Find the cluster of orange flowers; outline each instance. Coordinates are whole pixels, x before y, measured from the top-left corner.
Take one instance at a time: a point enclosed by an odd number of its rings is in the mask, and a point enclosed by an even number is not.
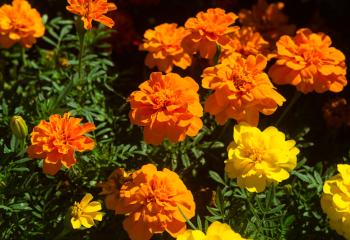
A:
[[[282,11],[284,4],[280,2],[267,5],[266,0],[258,0],[251,10],[243,10],[237,15],[218,8],[211,8],[188,19],[183,28],[173,23],[165,23],[146,31],[140,50],[148,51],[144,64],[151,68],[157,67],[161,72],[152,72],[148,81],[144,82],[128,97],[131,107],[129,115],[131,123],[144,127],[144,139],[148,144],[160,145],[166,138],[172,143],[184,141],[187,136],[195,137],[202,127],[203,108],[200,101],[199,86],[192,77],[184,77],[172,72],[174,66],[184,69],[189,68],[194,60],[193,55],[197,54],[215,65],[203,69],[201,86],[212,91],[206,100],[204,106],[205,111],[214,116],[218,124],[223,124],[231,118],[242,124],[235,126],[235,141],[230,144],[226,170],[232,178],[238,178],[238,185],[247,187],[251,191],[263,191],[268,184],[282,181],[289,177],[289,171],[296,166],[296,156],[299,152],[292,140],[285,141],[285,135],[271,126],[262,132],[253,126],[258,126],[259,114],[270,115],[287,100],[277,92],[270,79],[277,84],[290,84],[295,86],[298,91],[305,93],[313,92],[322,93],[326,91],[341,92],[347,83],[345,57],[342,52],[331,46],[331,38],[323,33],[314,33],[308,28],[299,29],[293,37],[286,35],[295,33],[295,26],[288,24],[288,20]],[[195,205],[192,194],[176,173],[165,168],[161,172],[152,164],[147,164],[137,171],[127,172],[123,169],[116,169],[104,183],[100,184],[107,208],[127,217],[122,224],[132,240],[149,240],[153,234],[167,232],[174,237],[191,236],[192,232],[185,233],[186,227],[186,219],[191,219],[195,214]],[[69,112],[62,116],[57,114],[50,116],[49,121],[42,120],[31,132],[31,144],[28,149],[28,157],[43,159],[43,172],[54,176],[63,167],[70,168],[77,162],[75,153],[94,149],[95,141],[86,134],[97,129],[93,123],[80,124],[82,119],[71,117]],[[7,48],[17,43],[28,49],[46,32],[40,14],[25,0],[13,0],[12,5],[5,4],[0,7],[0,45]],[[117,9],[116,5],[105,0],[68,0],[67,10],[80,16],[86,30],[91,29],[93,20],[110,27],[114,27],[114,21],[105,15],[109,12]],[[101,205],[97,202],[92,200],[92,195],[87,194],[80,202],[76,202],[72,210],[72,227],[77,228],[94,226],[94,220],[102,221]],[[325,117],[334,115],[335,109],[347,106],[347,101],[339,100],[324,108]],[[276,61],[266,74],[265,70],[267,62],[272,59]],[[271,158],[264,153],[273,148],[273,166]],[[243,27],[233,26],[238,18]],[[193,233],[201,236],[205,233]]]
[[[280,2],[269,4],[264,0],[258,0],[251,10],[241,10],[238,15],[219,8],[212,8],[204,12],[200,12],[194,17],[188,19],[183,27],[179,27],[175,24],[163,24],[145,32],[144,41],[140,49],[148,52],[145,63],[150,68],[156,67],[161,71],[169,73],[173,70],[173,65],[185,69],[195,60],[191,57],[197,53],[203,58],[209,59],[211,64],[217,59],[216,65],[204,69],[202,76],[202,87],[213,91],[205,101],[205,111],[215,116],[216,121],[220,124],[224,124],[228,119],[233,119],[239,122],[245,122],[257,126],[259,119],[259,114],[269,115],[275,112],[278,106],[282,105],[285,100],[276,90],[269,78],[276,84],[290,84],[296,86],[297,90],[306,93],[314,91],[321,93],[327,91],[338,92],[342,90],[347,83],[345,57],[342,52],[331,46],[331,39],[323,33],[314,33],[307,29],[299,29],[294,37],[286,35],[295,33],[295,26],[288,23],[288,18],[282,11],[284,4]],[[131,107],[130,118],[132,123],[145,127],[145,142],[159,144],[163,139],[167,138],[174,142],[184,140],[184,133],[181,138],[171,138],[169,132],[179,132],[178,126],[174,125],[172,115],[177,119],[179,112],[167,111],[168,118],[161,121],[164,127],[160,128],[158,124],[149,123],[149,113],[143,104],[135,104],[135,92],[130,97]],[[276,59],[274,65],[268,70],[269,76],[264,72],[268,60]],[[154,99],[154,93],[143,91],[147,95],[141,100]],[[243,27],[233,26],[238,18]],[[135,121],[136,111],[142,115],[137,118],[143,121]],[[199,132],[197,127],[192,133],[187,135],[192,136]],[[158,140],[151,139],[149,135],[158,135]],[[186,105],[186,98],[181,98],[182,105]],[[167,97],[167,103],[173,105],[171,98]],[[158,119],[158,110],[152,119]],[[164,86],[164,91],[172,92]],[[155,107],[159,109],[158,102]],[[201,113],[195,116],[200,117]]]

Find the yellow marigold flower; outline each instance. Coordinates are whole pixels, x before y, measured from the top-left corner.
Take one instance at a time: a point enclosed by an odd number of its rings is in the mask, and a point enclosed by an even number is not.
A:
[[[230,57],[223,60],[221,64],[211,67],[205,69],[202,75],[202,86],[205,88],[215,90],[207,99],[205,103],[205,110],[215,116],[216,121],[220,124],[224,124],[228,119],[232,118],[240,122],[246,122],[252,125],[257,125],[259,120],[259,114],[260,112],[266,115],[272,114],[277,108],[277,106],[281,106],[285,100],[274,88],[269,79],[268,75],[262,71],[266,68],[267,61],[265,57],[261,55],[256,56],[251,55],[246,59],[239,55],[231,55]]]
[[[183,213],[187,219],[191,219],[195,214],[195,204],[192,193],[187,188],[176,173],[165,168],[161,171],[157,171],[156,165],[148,164],[133,173],[130,180],[124,183],[119,192],[119,197],[115,209],[117,214],[124,214],[127,216],[123,223],[123,227],[128,233],[131,240],[150,240],[153,234],[160,233],[166,231],[174,238],[186,230],[186,221],[182,214]]]
[[[234,126],[234,140],[228,147],[228,158],[225,162],[225,170],[230,178],[237,178],[238,187],[245,188],[251,192],[262,192],[269,183],[278,183],[289,178],[289,172],[295,168],[297,160],[297,154],[299,153],[299,149],[295,147],[295,140],[285,140],[285,135],[276,128],[271,126],[262,131],[257,128],[242,124]]]
[[[117,9],[117,6],[113,3],[108,3],[108,0],[68,0],[69,7],[67,5],[66,9],[74,14],[80,15],[82,20],[84,24],[84,29],[88,30],[92,28],[92,20],[99,22],[108,27],[112,28],[115,24],[113,20],[105,15],[109,12]]]
[[[154,30],[147,30],[144,35],[144,43],[140,45],[140,50],[148,51],[148,53],[145,60],[145,64],[150,68],[157,67],[160,71],[168,73],[172,71],[173,65],[177,66],[183,69],[185,69],[190,66],[192,61],[190,55],[184,51],[182,45],[182,41],[190,32],[181,26],[177,28],[177,24],[171,24],[166,23],[156,26]]]
[[[234,24],[238,16],[233,13],[225,13],[225,10],[218,8],[211,8],[204,12],[199,12],[196,16],[196,18],[190,18],[185,22],[185,27],[191,31],[191,34],[185,38],[184,42],[185,48],[189,51],[194,53],[199,51],[201,57],[209,59],[213,58],[215,56],[217,49],[217,45],[223,46],[229,43],[230,39],[227,35],[239,29],[239,26],[230,26]]]
[[[79,203],[75,202],[71,209],[71,221],[72,227],[75,229],[79,229],[82,225],[86,228],[91,228],[94,224],[94,220],[98,221],[102,221],[103,213],[99,212],[102,208],[100,203],[97,201],[91,201],[93,198],[92,194],[87,193]]]
[[[221,61],[231,55],[238,53],[246,57],[250,55],[256,55],[261,54],[270,59],[273,55],[270,50],[270,44],[262,37],[260,33],[255,31],[250,27],[243,27],[239,30],[229,35],[231,41],[226,45],[222,47],[222,52],[220,56]]]
[[[280,2],[268,4],[266,0],[258,0],[257,4],[252,7],[252,10],[248,10],[244,9],[239,12],[239,20],[243,26],[248,26],[252,27],[257,31],[261,33],[267,39],[273,41],[277,39],[281,36],[285,34],[289,35],[295,33],[296,26],[288,23],[288,18],[282,11],[284,7],[284,3]]]
[[[224,223],[221,223],[217,221],[214,221],[208,228],[206,236],[202,231],[196,230],[188,230],[181,234],[177,237],[177,240],[243,240],[245,239],[241,237],[241,235],[233,231],[229,225]]]
[[[346,239],[350,239],[350,164],[338,164],[337,168],[340,173],[332,177],[324,183],[323,189],[323,193],[321,199],[321,206],[323,210],[327,215],[330,221],[330,227],[333,229],[339,234],[345,237]]]
[[[269,74],[274,82],[278,84],[293,84],[297,89],[305,94],[314,91],[318,93],[322,93],[326,91],[338,92],[342,91],[344,87],[347,83],[345,57],[343,53],[334,47],[330,47],[332,43],[330,37],[323,33],[312,33],[311,30],[305,28],[297,31],[296,35],[293,39],[288,36],[282,36],[277,43],[277,62],[269,69]]]
[[[41,38],[44,34],[45,30],[40,13],[36,9],[32,8],[30,4],[25,0],[13,0],[12,5],[5,4],[0,7],[0,45],[5,48],[9,48],[16,43],[20,43],[24,48],[30,48],[36,42],[36,38]]]

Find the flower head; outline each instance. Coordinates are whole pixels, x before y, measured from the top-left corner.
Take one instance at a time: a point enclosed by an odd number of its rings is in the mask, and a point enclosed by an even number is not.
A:
[[[347,83],[346,76],[346,72],[345,57],[343,53],[335,48],[329,46],[332,44],[330,37],[322,33],[313,33],[308,29],[300,29],[294,38],[287,36],[282,36],[277,43],[277,62],[269,69],[269,74],[274,82],[278,84],[291,84],[297,87],[297,89],[305,94],[314,91],[318,93],[322,93],[326,91],[340,92]]]
[[[51,115],[48,122],[43,120],[36,126],[34,128],[31,134],[31,141],[32,145],[28,147],[28,153],[30,158],[44,158],[43,171],[48,174],[54,175],[61,169],[62,163],[65,167],[69,168],[76,163],[75,151],[81,152],[93,149],[95,144],[94,140],[83,135],[89,132],[95,130],[95,125],[92,123],[86,123],[82,125],[80,123],[82,119],[71,117],[69,113],[65,113],[63,117],[57,114]]]
[[[30,48],[36,41],[36,39],[42,37],[44,34],[45,30],[40,13],[36,9],[32,8],[30,4],[25,0],[13,0],[12,5],[5,4],[0,7],[0,46],[5,48],[9,48],[16,43],[20,43],[24,48]]]
[[[254,31],[252,27],[243,27],[239,30],[229,35],[231,41],[226,45],[222,47],[222,52],[220,56],[220,60],[224,59],[233,54],[239,53],[245,57],[247,57],[250,55],[256,55],[261,54],[269,59],[273,56],[270,50],[270,44],[266,41],[264,39],[259,32]]]
[[[200,52],[201,57],[209,59],[213,58],[216,53],[217,49],[217,44],[222,46],[228,44],[230,40],[227,35],[239,29],[239,26],[230,26],[235,23],[235,21],[238,17],[233,13],[225,13],[224,9],[216,8],[211,8],[204,12],[199,12],[195,18],[190,18],[185,22],[185,27],[191,31],[191,34],[185,38],[184,43],[185,47],[191,52]]]
[[[205,234],[201,231],[197,230],[187,230],[183,233],[178,236],[176,240],[229,240],[245,240],[238,233],[234,232],[228,224],[222,223],[215,221],[208,227],[207,234]]]
[[[102,221],[103,213],[99,212],[102,208],[100,203],[97,201],[91,201],[93,198],[92,194],[87,193],[79,203],[75,202],[73,206],[71,208],[71,221],[72,227],[75,229],[79,229],[82,225],[86,228],[91,228],[94,224],[94,220],[101,221]]]
[[[327,215],[330,221],[330,227],[335,230],[339,234],[343,236],[347,239],[350,239],[350,165],[346,164],[338,164],[337,166],[339,173],[328,180],[324,183],[323,189],[323,193],[321,199],[321,206],[323,210]]]
[[[195,136],[202,127],[202,122],[200,118],[203,114],[203,110],[199,100],[199,96],[197,92],[199,88],[198,84],[190,77],[183,78],[177,74],[173,73],[169,73],[165,75],[159,72],[155,72],[150,75],[150,79],[139,86],[140,90],[132,93],[129,98],[131,109],[129,116],[132,123],[137,125],[144,126],[144,138],[147,143],[154,144],[160,144],[166,137],[172,142],[184,141],[186,135]]]
[[[115,210],[115,207],[119,198],[119,191],[121,187],[126,181],[130,180],[130,178],[131,174],[127,172],[122,168],[116,168],[108,178],[108,180],[104,182],[99,184],[98,186],[102,188],[102,192],[98,193],[101,195],[106,195],[105,200],[105,204],[107,209],[111,210]]]
[[[205,104],[205,110],[215,116],[216,121],[220,124],[224,124],[228,119],[232,118],[240,122],[247,122],[252,125],[257,125],[259,120],[259,112],[268,115],[272,114],[285,100],[274,88],[269,79],[267,74],[263,72],[267,62],[266,58],[261,55],[256,56],[251,55],[246,59],[239,55],[231,55],[230,57],[223,60],[222,63],[213,67],[206,68],[203,73],[202,87],[214,90],[213,94],[208,97]]]
[[[266,39],[273,41],[277,39],[282,35],[286,34],[289,35],[294,33],[296,28],[294,25],[288,24],[288,18],[282,11],[284,7],[284,3],[280,2],[268,4],[265,0],[258,0],[257,4],[252,7],[252,10],[248,10],[244,9],[239,12],[239,19],[243,26],[248,26],[252,27],[257,31],[261,33]]]
[[[109,12],[118,9],[114,3],[108,3],[108,0],[68,0],[69,7],[67,5],[66,9],[74,14],[80,15],[82,20],[84,24],[84,28],[88,30],[92,28],[92,20],[99,22],[108,27],[111,28],[115,25],[114,20],[104,15]]]
[[[116,213],[121,214],[126,214],[127,216],[123,223],[123,227],[128,233],[131,240],[149,240],[153,234],[166,231],[174,237],[186,230],[186,221],[182,213],[189,219],[193,217],[195,213],[195,205],[192,194],[186,187],[182,181],[176,173],[165,168],[161,171],[157,171],[157,168],[153,164],[148,164],[132,174],[132,180],[126,182],[121,188],[119,194],[119,200],[116,206]]]
[[[174,65],[184,69],[191,65],[191,56],[185,52],[182,46],[182,41],[189,33],[189,31],[182,27],[177,28],[177,24],[171,24],[165,23],[158,26],[156,26],[154,30],[147,30],[144,35],[144,43],[140,45],[140,50],[144,50],[149,52],[146,57],[145,62],[146,65],[151,68],[157,66],[158,69],[163,72],[171,72]]]
[[[251,192],[262,192],[269,183],[278,183],[289,178],[289,172],[296,167],[297,155],[299,153],[299,149],[295,147],[295,140],[285,140],[285,135],[274,127],[269,127],[262,131],[257,128],[242,124],[234,126],[234,140],[228,147],[228,158],[225,162],[225,170],[230,178],[237,178],[238,186],[245,188]]]

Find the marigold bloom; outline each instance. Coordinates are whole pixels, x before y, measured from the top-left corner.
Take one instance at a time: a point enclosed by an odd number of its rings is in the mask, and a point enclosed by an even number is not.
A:
[[[238,233],[234,232],[228,224],[222,223],[215,221],[208,227],[206,236],[202,231],[196,230],[188,230],[181,234],[177,237],[177,240],[245,240]]]
[[[84,29],[88,30],[92,28],[92,20],[99,22],[108,27],[112,28],[115,24],[113,20],[105,15],[109,12],[117,9],[117,6],[113,3],[108,3],[108,0],[68,0],[69,7],[67,5],[66,9],[74,14],[80,15],[82,20],[84,24]]]
[[[262,192],[269,183],[278,183],[289,178],[289,172],[295,168],[297,160],[297,154],[299,153],[299,149],[295,147],[295,140],[285,140],[285,135],[276,128],[271,126],[262,131],[257,128],[242,124],[234,126],[234,140],[228,147],[228,158],[225,162],[225,170],[230,178],[237,178],[238,187],[245,188],[251,192]]]
[[[129,116],[132,123],[140,126],[144,126],[144,138],[147,143],[159,145],[166,137],[172,142],[184,141],[186,135],[195,136],[202,127],[203,124],[200,118],[203,114],[203,110],[199,100],[199,96],[197,92],[199,88],[198,84],[190,77],[183,78],[174,73],[170,73],[163,75],[159,72],[155,72],[150,75],[150,79],[139,86],[140,90],[132,93],[129,98],[131,109]]]
[[[152,164],[148,164],[132,174],[132,180],[127,182],[121,187],[119,195],[120,198],[116,206],[116,213],[121,214],[126,214],[127,216],[123,223],[123,227],[128,233],[131,240],[149,240],[153,234],[166,231],[174,237],[186,230],[186,221],[179,209],[183,212],[187,219],[191,219],[195,213],[195,203],[191,192],[186,187],[182,181],[176,173],[165,168],[161,171],[157,171],[157,168]]]
[[[28,154],[30,158],[44,158],[43,169],[44,173],[54,175],[60,170],[62,163],[65,167],[69,168],[76,163],[75,151],[81,152],[93,149],[95,144],[94,140],[83,135],[96,129],[94,123],[86,123],[82,125],[80,123],[82,119],[71,117],[69,113],[65,113],[63,117],[57,114],[51,115],[48,122],[43,120],[36,126],[34,128],[31,134],[31,141],[32,145],[28,147]]]
[[[107,209],[111,210],[115,210],[115,207],[119,198],[119,191],[121,187],[129,178],[130,174],[127,172],[122,168],[116,168],[108,178],[108,180],[97,185],[102,188],[102,192],[98,193],[101,195],[106,195],[105,200],[105,204]]]
[[[245,57],[247,57],[250,55],[256,55],[261,54],[269,59],[273,56],[270,50],[270,46],[269,42],[265,41],[259,32],[254,31],[252,27],[243,27],[239,30],[229,35],[231,41],[226,45],[222,47],[222,52],[219,58],[222,60],[233,54],[239,53]]]
[[[203,73],[202,86],[205,88],[214,90],[213,94],[208,97],[205,103],[205,110],[215,116],[216,121],[220,124],[224,124],[228,119],[232,118],[240,122],[244,121],[252,125],[257,125],[259,120],[259,112],[268,115],[272,114],[285,100],[274,88],[269,79],[267,74],[263,72],[267,62],[266,58],[261,55],[256,56],[251,55],[246,59],[239,55],[236,56],[232,55],[228,58],[224,59],[222,63],[213,67],[206,68]]]
[[[185,48],[189,51],[194,53],[199,51],[201,57],[209,59],[213,58],[215,56],[217,49],[217,45],[223,46],[229,43],[230,39],[227,35],[239,29],[239,26],[230,26],[234,24],[238,16],[233,13],[225,13],[224,9],[216,8],[211,8],[204,12],[199,12],[196,16],[196,18],[190,18],[185,22],[185,27],[191,31],[191,34],[185,38],[184,42]]]
[[[101,221],[102,221],[103,213],[99,212],[102,208],[100,203],[97,201],[91,201],[93,198],[92,194],[87,193],[79,203],[75,202],[71,209],[71,221],[72,227],[75,229],[79,229],[82,225],[86,228],[90,228],[95,225],[94,224],[94,220]]]
[[[160,25],[156,26],[154,30],[147,30],[144,35],[144,43],[140,45],[140,50],[148,51],[148,53],[145,60],[145,64],[150,68],[157,67],[159,71],[166,72],[171,72],[174,65],[184,69],[191,65],[191,56],[185,52],[182,46],[182,41],[190,32],[182,27],[177,28],[177,24],[171,24],[165,23]]]
[[[5,48],[9,48],[16,43],[20,43],[23,47],[28,48],[32,47],[33,44],[36,43],[36,38],[41,38],[44,34],[45,30],[40,13],[36,9],[32,8],[30,4],[25,0],[13,0],[12,5],[5,4],[0,7],[0,45]]]
[[[248,10],[244,9],[239,12],[239,19],[243,26],[249,26],[253,28],[257,31],[261,33],[267,39],[273,41],[277,39],[281,36],[286,34],[287,35],[294,34],[297,26],[288,23],[288,18],[282,11],[284,7],[284,3],[280,2],[268,4],[265,0],[258,0],[257,4],[252,7],[252,10]]]
[[[324,183],[323,189],[323,193],[321,199],[321,206],[323,210],[327,215],[330,221],[330,227],[336,231],[339,234],[343,236],[347,239],[350,239],[350,165],[346,164],[338,164],[337,168],[340,173],[332,177]]]
[[[277,62],[269,69],[269,74],[274,82],[278,84],[293,84],[297,89],[305,94],[314,91],[318,93],[322,93],[328,90],[334,92],[340,92],[347,83],[346,76],[346,72],[345,57],[343,53],[335,48],[329,46],[332,44],[330,37],[322,33],[313,33],[308,29],[304,28],[297,31],[296,35],[293,39],[288,36],[282,36],[277,43]]]

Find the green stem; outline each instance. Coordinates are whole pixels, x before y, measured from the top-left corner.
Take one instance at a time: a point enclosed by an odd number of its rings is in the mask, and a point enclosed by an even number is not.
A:
[[[80,37],[80,41],[79,58],[79,73],[78,71],[79,77],[79,83],[81,84],[83,82],[82,79],[83,72],[82,61],[84,50],[85,31],[81,33],[79,37]]]
[[[22,61],[24,68],[27,64],[26,57],[25,48],[23,47],[21,47],[21,53]]]
[[[287,107],[285,108],[283,112],[278,119],[276,123],[276,126],[278,126],[287,114],[297,101],[301,95],[301,92],[297,91],[294,94],[294,95]]]
[[[189,226],[194,230],[198,230],[197,229],[189,220],[185,215],[181,208],[179,206],[178,208],[181,214],[184,218]]]

